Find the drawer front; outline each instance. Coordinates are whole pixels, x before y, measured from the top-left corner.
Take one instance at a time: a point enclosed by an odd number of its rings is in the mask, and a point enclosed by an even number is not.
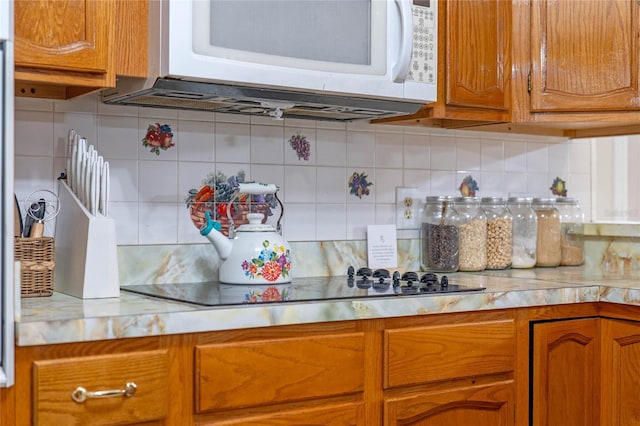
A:
[[[358,424],[358,412],[362,413],[364,409],[364,403],[351,403],[347,404],[331,404],[321,407],[316,407],[293,410],[287,410],[281,411],[275,414],[269,414],[241,417],[229,419],[221,419],[216,416],[216,420],[204,420],[198,421],[198,426],[235,426],[296,425],[348,426],[354,426]]]
[[[512,371],[514,367],[515,357],[515,326],[512,320],[495,321],[441,326],[408,328],[385,331],[385,388],[396,386],[431,382]]]
[[[36,425],[96,425],[129,424],[165,418],[168,414],[169,394],[169,375],[168,354],[166,350],[151,351],[39,361],[34,362],[33,371],[34,405],[34,417]],[[136,383],[136,392],[130,397],[121,395],[104,398],[90,398],[80,403],[72,400],[72,393],[80,386],[91,392],[124,389],[128,382]]]
[[[364,337],[362,333],[352,333],[343,335],[317,336],[196,346],[196,408],[198,412],[212,410],[243,407],[356,393],[363,391],[364,379]]]

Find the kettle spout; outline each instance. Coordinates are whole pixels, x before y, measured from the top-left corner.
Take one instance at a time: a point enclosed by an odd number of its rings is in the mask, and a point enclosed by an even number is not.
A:
[[[214,246],[221,260],[226,260],[229,256],[231,252],[233,243],[230,239],[220,232],[221,226],[219,222],[212,220],[209,212],[205,213],[206,222],[205,226],[200,231],[201,235],[205,236]]]

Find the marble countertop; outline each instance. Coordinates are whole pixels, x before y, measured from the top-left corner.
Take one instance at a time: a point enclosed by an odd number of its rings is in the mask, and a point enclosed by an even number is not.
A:
[[[80,299],[56,292],[50,297],[20,299],[16,307],[16,345],[21,346],[51,344],[222,330],[333,321],[380,318],[471,311],[603,301],[640,306],[640,272],[605,271],[580,267],[562,267],[447,274],[457,283],[473,287],[486,287],[484,291],[452,294],[330,300],[324,301],[237,305],[214,307],[206,307],[185,303],[169,301],[122,291],[119,298],[99,299]]]

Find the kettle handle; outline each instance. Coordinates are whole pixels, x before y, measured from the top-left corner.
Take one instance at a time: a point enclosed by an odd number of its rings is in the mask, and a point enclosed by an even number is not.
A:
[[[229,237],[233,238],[235,234],[235,226],[232,214],[232,210],[230,207],[241,193],[255,195],[273,194],[280,206],[280,216],[277,223],[277,231],[281,233],[281,227],[280,222],[282,218],[284,210],[284,207],[277,195],[279,189],[277,185],[273,184],[269,184],[254,182],[249,183],[238,183],[238,189],[234,194],[228,203],[228,207],[226,213],[230,223],[229,228]]]
[[[239,185],[237,193],[242,193],[251,194],[255,195],[274,194],[278,191],[278,187],[274,184],[254,183],[239,183]]]

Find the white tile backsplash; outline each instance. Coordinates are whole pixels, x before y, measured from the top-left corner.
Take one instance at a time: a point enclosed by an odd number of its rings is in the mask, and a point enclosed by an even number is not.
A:
[[[284,157],[284,135],[282,126],[251,125],[251,162],[255,164],[282,164]]]
[[[193,161],[214,162],[215,158],[215,138],[214,125],[213,121],[200,121],[180,120],[176,130],[180,137],[176,144],[176,149],[179,161],[184,162]]]
[[[377,168],[394,168],[401,169],[403,166],[403,151],[399,149],[403,143],[403,134],[398,132],[396,128],[396,133],[376,132],[375,139],[375,162]],[[386,126],[390,128],[395,126]]]
[[[207,243],[192,223],[184,202],[189,189],[198,189],[208,173],[221,172],[228,176],[244,171],[248,180],[276,183],[281,189],[279,195],[285,205],[283,224],[285,237],[292,241],[366,239],[366,225],[395,223],[395,187],[418,187],[421,201],[428,195],[457,195],[462,178],[470,173],[480,186],[479,195],[551,195],[549,188],[555,175],[565,179],[571,195],[580,198],[586,212],[590,205],[590,139],[570,141],[556,138],[386,125],[371,125],[365,122],[347,123],[290,119],[278,121],[269,118],[217,113],[106,105],[100,103],[98,95],[91,95],[72,101],[56,101],[16,98],[16,192],[20,201],[35,188],[57,189],[56,176],[64,170],[66,136],[72,127],[89,140],[110,163],[112,176],[111,213],[116,222],[118,245]],[[141,144],[148,126],[155,123],[168,124],[173,132],[175,146],[157,155]],[[349,193],[348,181],[354,172],[367,174],[370,194],[359,198]],[[305,135],[310,144],[311,155],[308,161],[299,158],[288,141],[295,134]],[[402,235],[412,238],[418,234],[403,230]]]
[[[421,169],[428,170],[430,163],[430,151],[429,138],[427,135],[419,134],[404,134],[403,155],[403,165],[405,169]]]
[[[245,163],[251,161],[251,140],[250,131],[251,127],[249,124],[231,123],[222,122],[216,124],[215,148],[216,156],[215,160],[218,162],[226,162]]]
[[[53,133],[54,126],[53,123],[53,112],[43,111],[23,111],[17,110],[15,113],[15,155],[47,156],[52,157],[54,152]]]

